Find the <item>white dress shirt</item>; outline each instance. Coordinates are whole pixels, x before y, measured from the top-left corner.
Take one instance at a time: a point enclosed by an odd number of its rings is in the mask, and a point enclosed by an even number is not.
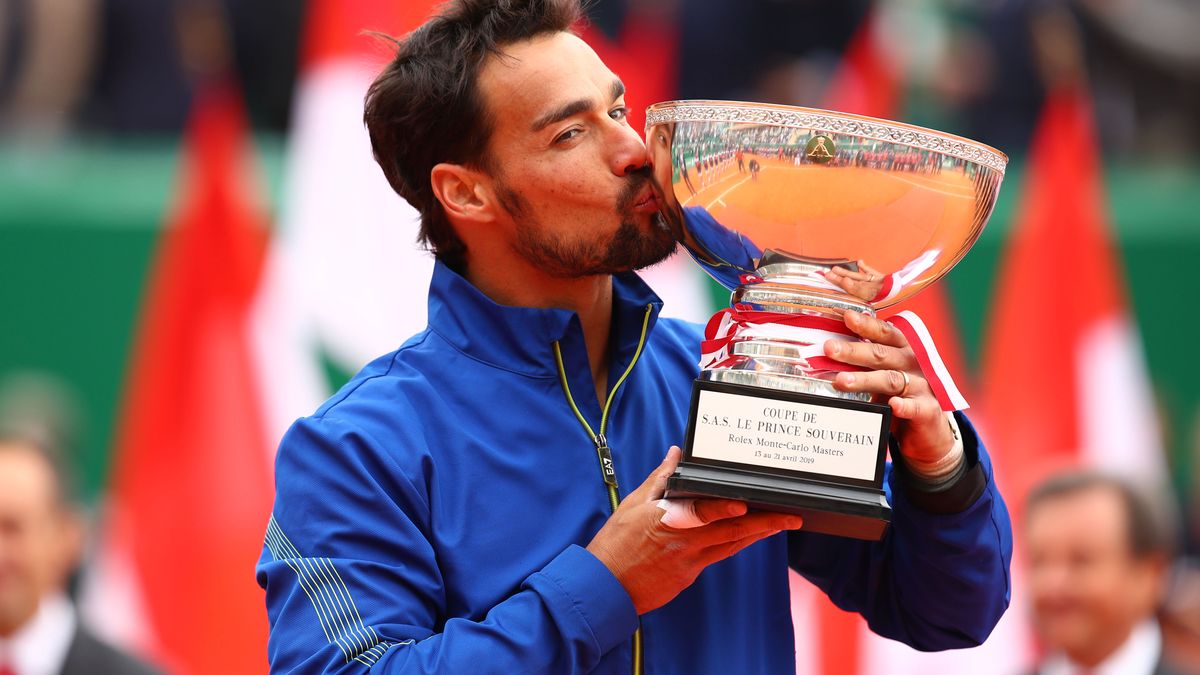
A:
[[[60,593],[42,599],[35,614],[30,621],[19,629],[10,638],[0,638],[0,652],[18,675],[58,675],[63,667],[76,627],[76,618],[74,608],[66,597]]]
[[[1090,670],[1071,662],[1063,653],[1056,654],[1049,658],[1039,671],[1040,675],[1078,675],[1085,672],[1094,675],[1151,675],[1161,658],[1162,640],[1160,629],[1156,621],[1150,618],[1135,627],[1125,642],[1104,661]]]

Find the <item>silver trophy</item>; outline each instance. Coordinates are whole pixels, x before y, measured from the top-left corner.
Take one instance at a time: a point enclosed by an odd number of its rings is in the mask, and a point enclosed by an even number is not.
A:
[[[882,484],[891,409],[866,395],[837,391],[830,381],[843,366],[823,357],[822,344],[830,337],[849,339],[842,317],[848,311],[870,314],[909,298],[947,273],[978,239],[994,207],[1008,159],[990,147],[955,136],[900,123],[847,114],[778,105],[713,101],[677,101],[652,105],[647,112],[647,137],[664,216],[695,261],[732,293],[730,309],[717,314],[709,325],[701,372],[693,388],[692,407],[683,461],[667,486],[669,496],[713,496],[745,500],[756,508],[801,513],[807,530],[868,539],[880,539],[891,519]]]

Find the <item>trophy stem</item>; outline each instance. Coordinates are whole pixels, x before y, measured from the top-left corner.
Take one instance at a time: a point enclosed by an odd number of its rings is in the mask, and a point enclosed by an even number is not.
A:
[[[700,380],[756,386],[850,400],[869,401],[871,396],[860,392],[847,392],[835,389],[832,380],[840,368],[818,365],[821,361],[829,362],[823,355],[823,342],[829,335],[824,328],[798,326],[794,320],[775,322],[768,319],[753,327],[742,326],[736,329],[728,348],[728,357],[702,369]],[[873,316],[874,312],[870,305],[856,300],[786,283],[760,282],[741,286],[733,292],[732,301],[733,307],[776,316],[781,319],[801,314],[842,324],[845,311],[857,311]]]
[[[756,311],[786,314],[807,314],[835,319],[841,321],[844,314],[849,311],[855,311],[874,317],[875,312],[871,304],[843,294],[837,295],[819,290],[788,283],[779,283],[773,279],[759,283],[741,285],[734,290],[731,296],[731,304],[736,307],[747,305]]]

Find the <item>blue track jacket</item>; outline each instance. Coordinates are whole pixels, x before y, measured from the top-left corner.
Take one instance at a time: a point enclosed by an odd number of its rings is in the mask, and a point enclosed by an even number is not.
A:
[[[584,548],[610,515],[610,503],[591,433],[604,433],[612,450],[620,496],[636,488],[661,461],[670,444],[682,445],[701,336],[699,326],[657,317],[662,303],[634,273],[615,277],[609,406],[606,414],[596,399],[579,319],[570,311],[498,306],[441,263],[430,286],[428,328],[391,353],[371,363],[312,416],[296,421],[279,446],[276,470],[276,497],[257,571],[270,618],[270,670],[279,673],[631,673],[632,635],[640,623],[631,600],[612,574]],[[986,454],[965,419],[960,418],[971,472],[979,487],[951,513],[934,514],[948,503],[914,489],[902,467],[888,467],[887,487],[895,518],[884,541],[868,542],[801,532],[773,536],[707,569],[671,603],[642,616],[645,673],[782,673],[794,671],[794,645],[787,577],[789,563],[845,609],[863,613],[875,631],[926,651],[969,646],[984,641],[1008,604],[1012,529]]]

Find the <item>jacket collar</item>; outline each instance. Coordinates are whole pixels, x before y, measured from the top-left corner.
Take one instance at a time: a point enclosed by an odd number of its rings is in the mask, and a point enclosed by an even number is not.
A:
[[[569,310],[505,306],[495,303],[464,278],[439,261],[435,265],[430,288],[428,304],[429,328],[465,355],[498,368],[533,376],[553,375],[557,371],[552,344],[559,340],[564,351],[578,349],[583,345],[581,324],[577,314]],[[631,272],[613,276],[613,338],[610,343],[618,357],[624,351],[636,348],[647,308],[651,308],[650,325],[651,329],[662,307],[662,301],[638,275]]]

